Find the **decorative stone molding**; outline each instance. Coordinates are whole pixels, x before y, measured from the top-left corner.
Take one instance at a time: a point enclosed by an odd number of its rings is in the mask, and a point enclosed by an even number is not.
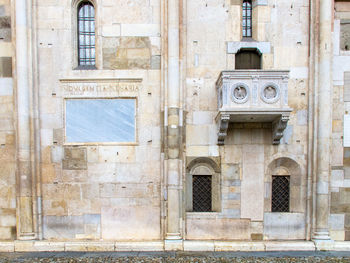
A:
[[[267,53],[271,53],[271,46],[270,42],[265,42],[245,41],[238,41],[236,42],[228,42],[227,45],[227,53],[230,54],[236,54],[240,49],[245,48],[255,48],[260,51],[259,52],[263,54]]]
[[[227,135],[227,131],[229,123],[230,117],[230,115],[228,114],[223,114],[225,115],[221,115],[219,120],[219,124],[218,141],[218,145],[224,145],[224,141]]]
[[[289,119],[289,115],[282,115],[280,118],[273,122],[272,132],[272,136],[273,144],[276,145],[280,143],[280,140],[283,136],[283,132],[287,126],[288,121]]]

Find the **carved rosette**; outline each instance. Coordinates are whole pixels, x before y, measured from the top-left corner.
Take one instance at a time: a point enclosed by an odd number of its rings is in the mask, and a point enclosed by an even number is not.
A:
[[[224,114],[220,116],[219,123],[218,140],[218,145],[224,145],[224,141],[227,135],[227,131],[230,119],[230,115],[228,114]]]
[[[283,136],[283,133],[286,127],[289,120],[289,116],[287,115],[282,115],[280,118],[273,122],[272,130],[272,134],[273,144],[276,145],[280,144],[280,140]]]

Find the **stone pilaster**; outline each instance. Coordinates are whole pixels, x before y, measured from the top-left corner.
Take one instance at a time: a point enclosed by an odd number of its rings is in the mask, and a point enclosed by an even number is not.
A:
[[[22,0],[16,0],[15,8],[16,12],[16,68],[17,88],[16,95],[17,117],[17,204],[17,239],[34,239],[35,235],[33,215],[33,187],[32,176],[31,153],[32,148],[31,135],[31,90],[32,90],[30,69],[31,67],[30,37],[31,31],[29,22],[29,8],[32,1]]]
[[[332,0],[320,0],[319,13],[319,44],[318,49],[319,53],[318,62],[318,81],[319,85],[317,94],[318,98],[318,104],[316,105],[318,114],[317,159],[316,190],[315,196],[316,200],[315,205],[316,203],[316,220],[314,228],[313,239],[316,240],[326,240],[330,239],[328,221],[330,207],[329,200],[330,163],[331,124],[332,98],[331,88],[332,82],[332,33],[331,29],[332,23]]]
[[[167,213],[167,229],[166,240],[182,240],[180,227],[181,211],[181,185],[180,183],[182,162],[180,153],[181,131],[182,124],[180,118],[180,72],[179,61],[180,49],[179,26],[179,0],[168,0],[168,74],[167,97],[168,109],[167,124],[167,154],[168,158],[167,163],[167,190],[168,194]],[[170,250],[178,249],[176,245],[171,245]]]

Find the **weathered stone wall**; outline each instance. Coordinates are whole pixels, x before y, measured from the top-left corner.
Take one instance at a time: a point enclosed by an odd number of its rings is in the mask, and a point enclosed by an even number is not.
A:
[[[289,70],[288,94],[289,98],[288,104],[293,110],[283,137],[279,146],[273,146],[271,125],[259,123],[251,123],[230,125],[224,146],[217,146],[217,128],[214,117],[218,113],[215,83],[221,70],[233,70],[235,65],[234,54],[227,54],[227,42],[245,41],[241,35],[241,1],[209,1],[189,0],[187,4],[187,52],[186,107],[188,112],[186,120],[186,157],[221,157],[221,211],[217,216],[204,215],[198,216],[198,220],[213,225],[224,225],[227,220],[232,220],[240,226],[244,221],[245,231],[234,231],[232,239],[250,239],[254,240],[271,239],[304,239],[306,230],[305,220],[306,210],[306,170],[308,115],[307,111],[308,89],[308,3],[302,0],[290,2],[279,1],[273,3],[265,1],[253,1],[253,40],[265,42],[264,46],[271,46],[270,51],[262,54],[262,69]],[[266,202],[271,184],[265,173],[270,163],[281,157],[288,157],[298,165],[300,172],[297,184],[290,185],[293,189],[291,198],[295,205],[291,213],[284,215],[283,223],[289,221],[289,224],[274,226],[280,219],[268,211]],[[194,221],[195,215],[187,213],[187,235],[194,239],[199,238],[214,239],[214,235],[208,227]],[[221,231],[216,238],[228,238]],[[281,228],[285,229],[285,234],[280,236]]]
[[[0,3],[0,239],[14,239],[16,234],[16,204],[15,151],[14,110],[14,100],[12,72],[12,55],[13,57],[11,34],[11,3],[7,0],[1,0]]]
[[[96,66],[96,70],[76,70],[75,43],[75,9],[70,0],[64,1],[38,1],[38,25],[39,81],[40,99],[42,168],[43,238],[54,240],[80,239],[107,240],[157,240],[161,238],[160,184],[161,180],[160,159],[161,140],[160,133],[160,1],[139,0],[135,1],[94,1],[96,12]],[[65,115],[64,100],[73,98],[136,98],[136,142],[126,145],[115,143],[93,143],[67,144],[65,138]],[[91,87],[97,85],[101,90],[90,93],[79,90],[71,91],[64,90],[67,85]],[[102,88],[113,84],[118,90],[107,91]]]
[[[332,120],[332,154],[331,165],[332,169],[330,191],[331,189],[331,202],[329,223],[331,238],[335,240],[350,240],[350,223],[349,219],[350,214],[349,195],[350,188],[349,153],[348,148],[343,148],[343,126],[344,114],[348,114],[350,104],[349,103],[348,90],[349,82],[346,77],[347,72],[350,71],[350,65],[348,62],[350,54],[347,47],[349,40],[347,19],[350,19],[350,3],[342,2],[335,3],[335,13],[333,43],[333,69],[333,97]]]

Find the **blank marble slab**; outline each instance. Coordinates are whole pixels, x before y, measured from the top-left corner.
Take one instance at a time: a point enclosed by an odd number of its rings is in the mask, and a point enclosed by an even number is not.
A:
[[[68,99],[66,102],[66,142],[71,143],[107,142],[135,142],[135,99]]]

